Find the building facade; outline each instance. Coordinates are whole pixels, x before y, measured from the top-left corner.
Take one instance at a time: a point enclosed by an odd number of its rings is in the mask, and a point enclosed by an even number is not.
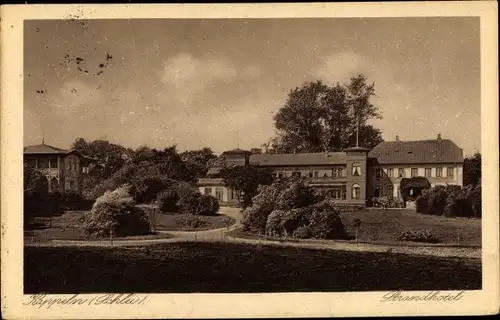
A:
[[[47,145],[42,142],[42,144],[30,146],[24,148],[24,165],[41,171],[47,179],[49,193],[71,191],[81,193],[84,179],[90,174],[96,165],[96,159],[85,156],[74,150],[66,150]]]
[[[397,137],[395,141],[383,142],[371,150],[359,147],[350,148],[342,152],[281,154],[266,153],[256,155],[240,149],[232,150],[222,154],[226,160],[226,167],[245,165],[250,165],[272,169],[274,177],[305,177],[311,187],[325,189],[337,202],[349,205],[365,205],[368,198],[384,196],[401,198],[400,182],[402,178],[419,177],[424,177],[430,182],[431,186],[449,184],[462,185],[463,167],[463,151],[453,141],[442,139],[439,134],[437,140],[401,141]],[[201,193],[215,196],[223,203],[236,204],[238,200],[235,191],[227,188],[219,174],[221,167],[215,167],[210,169],[206,177],[199,180],[198,186]]]
[[[463,186],[463,151],[453,141],[446,139],[442,139],[439,134],[437,140],[400,141],[398,136],[395,141],[383,142],[378,145],[369,152],[369,179],[368,183],[369,187],[368,197],[376,197],[385,196],[401,198],[400,182],[404,178],[423,177],[427,179],[432,187],[436,185],[443,185],[450,184]]]

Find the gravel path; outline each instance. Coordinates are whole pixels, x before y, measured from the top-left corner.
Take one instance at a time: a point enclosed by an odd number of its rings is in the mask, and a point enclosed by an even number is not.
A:
[[[155,245],[156,244],[184,242],[188,241],[219,242],[244,243],[262,245],[290,246],[304,248],[323,249],[347,251],[368,252],[385,252],[418,255],[427,255],[441,257],[481,258],[481,248],[467,248],[447,247],[403,246],[379,245],[363,243],[350,243],[331,241],[327,243],[321,243],[294,241],[294,242],[238,238],[226,235],[226,233],[235,229],[239,228],[242,216],[238,208],[222,207],[219,213],[235,219],[235,223],[229,227],[196,232],[192,231],[160,231],[160,233],[166,233],[173,236],[172,238],[162,239],[132,240],[116,240],[111,243],[109,240],[97,241],[84,241],[54,240],[50,242],[38,243],[25,243],[26,246],[40,246],[44,247],[48,246],[52,247],[63,246],[109,247]]]

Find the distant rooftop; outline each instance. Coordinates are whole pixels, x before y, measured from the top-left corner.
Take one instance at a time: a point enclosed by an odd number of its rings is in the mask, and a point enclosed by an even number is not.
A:
[[[398,136],[396,141],[382,142],[370,151],[368,157],[377,159],[378,163],[383,164],[409,164],[413,163],[417,164],[422,163],[459,163],[463,162],[463,150],[457,146],[454,142],[448,139],[442,139],[439,134],[438,139],[434,140],[404,141],[400,141]]]
[[[69,152],[69,150],[67,150],[55,147],[42,143],[43,144],[28,146],[24,148],[24,154],[65,154]]]

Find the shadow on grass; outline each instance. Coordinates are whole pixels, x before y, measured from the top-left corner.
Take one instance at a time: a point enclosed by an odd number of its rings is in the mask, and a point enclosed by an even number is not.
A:
[[[203,292],[207,293],[262,292],[332,292],[418,290],[470,290],[481,289],[481,261],[476,259],[441,258],[388,253],[352,252],[227,243],[176,243],[142,247],[106,248],[24,247],[24,286],[25,294],[45,292],[52,293],[94,293],[103,292],[186,293]]]

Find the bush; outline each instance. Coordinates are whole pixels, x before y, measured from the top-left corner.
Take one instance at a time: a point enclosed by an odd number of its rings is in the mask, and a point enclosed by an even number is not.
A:
[[[456,185],[441,186],[439,185],[425,191],[417,198],[416,202],[417,212],[425,214],[438,215],[444,215],[450,217],[470,217],[474,216],[479,217],[481,216],[481,190],[480,186],[469,186],[462,188]]]
[[[106,237],[111,235],[118,236],[127,236],[147,234],[149,230],[149,222],[147,218],[147,214],[142,210],[136,207],[134,199],[130,195],[130,185],[125,185],[111,192],[107,192],[102,196],[97,199],[92,208],[92,210],[84,215],[84,227],[87,235],[102,237]]]
[[[243,217],[241,221],[243,231],[251,231],[255,232],[264,233],[266,228],[266,225],[270,212],[266,206],[254,203],[251,207],[247,207],[243,212]]]
[[[308,187],[303,181],[297,180],[292,181],[280,180],[268,186],[260,186],[258,195],[253,200],[253,205],[243,211],[242,228],[247,231],[254,231],[272,236],[289,236],[337,239],[348,238],[339,215],[339,211],[333,200],[328,199],[327,194]]]
[[[163,212],[178,212],[179,208],[177,204],[179,200],[179,196],[175,190],[168,189],[160,193],[159,193],[157,198],[160,211]]]
[[[72,191],[67,191],[65,192],[60,194],[61,199],[61,203],[64,209],[67,210],[89,210],[92,208],[94,201],[92,200],[86,199],[80,194],[76,192]]]
[[[448,197],[447,201],[447,205],[445,208],[445,215],[449,217],[474,217],[474,212],[473,205],[469,198],[471,193],[474,189],[471,185],[463,189],[457,193],[451,193]]]
[[[335,207],[334,203],[329,200],[324,200],[312,206],[312,213],[309,222],[309,227],[311,231],[312,237],[319,239],[347,239],[348,236],[339,214],[341,213]]]
[[[195,189],[188,191],[182,195],[180,195],[180,198],[177,203],[180,212],[185,213],[189,213],[195,215],[216,215],[220,208],[218,201],[215,197],[208,195],[203,195]]]
[[[386,196],[383,196],[379,197],[375,197],[371,199],[371,205],[375,207],[392,208],[401,208],[403,207],[403,203],[402,199],[391,197]]]
[[[300,227],[305,226],[309,224],[309,217],[311,213],[311,208],[300,208],[292,209],[287,211],[281,210],[276,210],[271,213],[268,218],[266,224],[266,234],[272,236],[280,236],[287,237],[292,236],[295,230]]]
[[[437,237],[428,231],[405,231],[400,234],[397,239],[399,241],[424,242],[427,243],[439,243],[440,241]]]
[[[419,213],[425,214],[429,214],[429,206],[430,194],[431,190],[429,189],[424,189],[421,194],[416,200],[416,211]]]

